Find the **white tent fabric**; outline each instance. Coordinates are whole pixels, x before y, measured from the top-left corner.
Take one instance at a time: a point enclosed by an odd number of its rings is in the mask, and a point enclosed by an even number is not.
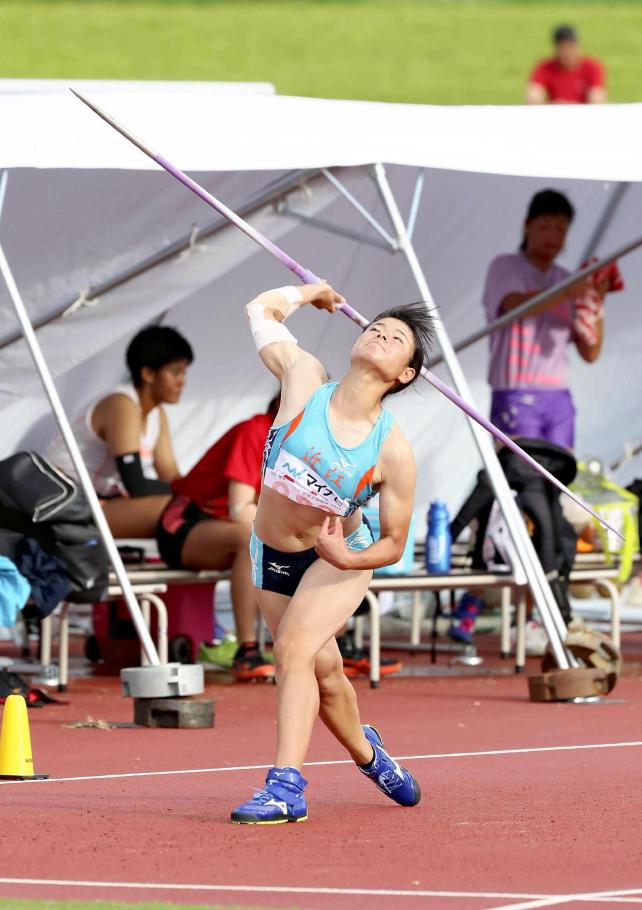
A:
[[[123,90],[97,89],[88,93],[99,106],[185,170],[212,171],[307,168],[357,165],[373,161],[499,174],[632,181],[642,179],[642,105],[507,107],[443,107],[244,94],[197,91],[176,83],[171,87]],[[0,121],[3,125],[0,167],[85,168],[149,168],[142,154],[126,143],[67,90],[0,94]]]
[[[232,99],[172,86],[155,92],[147,85],[144,93],[95,90],[91,97],[180,166],[201,172],[193,175],[230,206],[240,208],[290,170],[350,164],[335,173],[389,232],[393,231],[366,165],[383,159],[402,212],[408,213],[419,163],[428,168],[413,241],[451,339],[457,340],[484,323],[480,300],[486,267],[495,254],[516,249],[528,199],[545,185],[567,192],[578,212],[561,263],[576,267],[606,206],[622,181],[642,181],[642,120],[639,106],[556,109],[443,109],[242,95]],[[86,288],[136,264],[171,241],[215,220],[214,212],[165,174],[140,172],[155,167],[66,92],[1,93],[0,106],[5,127],[0,145],[0,167],[9,168],[9,185],[0,227],[0,237],[34,322],[59,312]],[[223,430],[264,405],[274,386],[258,363],[241,316],[242,304],[259,291],[292,281],[287,271],[232,228],[224,229],[182,257],[176,257],[101,296],[96,306],[80,309],[37,332],[71,417],[123,377],[123,351],[132,332],[156,317],[181,329],[193,343],[196,355],[183,402],[169,411],[181,467],[187,468]],[[379,236],[323,177],[317,176],[288,194],[288,207],[262,207],[251,220],[304,265],[332,281],[360,311],[372,316],[389,304],[417,299],[418,294],[404,255],[381,249]],[[627,290],[608,301],[605,346],[600,360],[590,367],[574,358],[572,385],[578,410],[578,451],[614,461],[627,443],[642,440],[639,293],[642,282],[642,251],[621,262]],[[437,495],[454,511],[470,488],[480,461],[462,414],[426,384],[391,401],[390,406],[413,443],[419,467],[418,513]],[[2,346],[14,331],[15,319],[4,287],[0,292],[0,458],[21,447],[41,447],[54,428],[23,342]],[[331,316],[302,312],[294,329],[301,343],[318,354],[335,377],[344,369],[356,328],[341,316]],[[595,252],[605,253],[640,234],[641,183],[630,184]],[[488,412],[486,341],[466,351],[461,360],[480,410]],[[321,226],[321,221],[356,234],[351,238]],[[608,144],[587,139],[611,133]],[[492,145],[501,168],[490,160]],[[524,138],[541,135],[533,146]]]

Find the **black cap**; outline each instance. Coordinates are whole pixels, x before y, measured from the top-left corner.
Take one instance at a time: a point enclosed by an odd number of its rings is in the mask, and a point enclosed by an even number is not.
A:
[[[566,41],[577,42],[578,40],[578,32],[572,25],[559,25],[553,32],[553,41],[555,44]]]

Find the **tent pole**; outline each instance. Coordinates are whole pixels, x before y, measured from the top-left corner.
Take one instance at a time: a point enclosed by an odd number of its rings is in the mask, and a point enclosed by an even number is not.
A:
[[[4,170],[2,176],[0,179],[0,218],[1,216],[5,199],[8,180],[8,170]]]
[[[589,259],[593,254],[611,223],[616,212],[619,207],[624,196],[632,184],[626,182],[618,183],[613,193],[609,198],[599,219],[587,243],[579,260],[578,269],[581,265],[581,263]]]
[[[497,497],[531,588],[535,596],[554,655],[559,667],[566,670],[570,667],[572,658],[564,647],[566,628],[558,607],[505,477],[490,439],[474,421],[468,418],[473,435]],[[375,176],[399,240],[400,247],[406,258],[423,299],[431,309],[442,351],[458,394],[468,402],[472,402],[472,396],[468,384],[434,303],[426,278],[422,270],[387,178],[382,164],[376,164]]]
[[[591,275],[605,266],[642,246],[642,235],[634,240],[621,246],[616,250],[592,264],[571,274],[554,285],[531,298],[455,344],[452,349],[458,353],[499,329],[503,328],[524,317],[533,309],[557,294],[567,289],[578,281]],[[445,358],[442,354],[430,362],[430,369],[442,362]]]
[[[388,234],[388,233],[370,213],[342,183],[329,169],[325,168],[321,170],[325,177],[356,210],[380,235],[386,242],[393,251],[398,249],[397,241]]]
[[[7,287],[26,342],[38,372],[58,425],[67,447],[90,507],[91,512],[107,551],[147,659],[151,665],[159,666],[160,662],[158,654],[143,617],[112,535],[73,434],[72,430],[51,376],[3,250],[0,244],[0,270]]]
[[[305,283],[317,283],[321,280],[314,272],[305,268],[269,239],[162,155],[156,152],[101,109],[72,89],[73,93],[109,125],[131,142],[187,188],[237,227],[247,236],[269,253]],[[534,459],[520,448],[513,440],[488,421],[471,405],[423,366],[422,375],[446,397],[476,420],[489,432],[562,492],[567,495],[602,524],[618,536],[622,536],[592,509]],[[360,326],[365,327],[368,323],[365,317],[344,301],[338,308],[342,313]]]
[[[397,246],[392,247],[378,238],[359,235],[356,231],[333,224],[316,216],[309,215],[292,208],[287,203],[278,209],[278,214],[287,217],[293,218],[315,229],[324,231],[338,237],[342,237],[388,252],[397,252]]]
[[[425,178],[425,168],[420,168],[417,177],[406,228],[409,239],[412,240],[413,235],[420,204]]]

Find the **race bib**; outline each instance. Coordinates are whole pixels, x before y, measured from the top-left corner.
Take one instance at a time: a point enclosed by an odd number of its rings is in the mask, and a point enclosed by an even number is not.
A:
[[[265,485],[298,503],[314,507],[344,517],[350,513],[351,501],[342,499],[336,493],[319,474],[306,463],[295,456],[281,450],[273,468],[266,468],[264,476]]]

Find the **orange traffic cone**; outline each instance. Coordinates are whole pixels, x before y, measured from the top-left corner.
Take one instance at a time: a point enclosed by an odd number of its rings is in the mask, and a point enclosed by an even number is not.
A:
[[[7,697],[2,718],[2,726],[0,734],[0,779],[20,780],[44,779],[49,775],[37,775],[34,770],[29,729],[26,701],[22,695],[13,694]]]

